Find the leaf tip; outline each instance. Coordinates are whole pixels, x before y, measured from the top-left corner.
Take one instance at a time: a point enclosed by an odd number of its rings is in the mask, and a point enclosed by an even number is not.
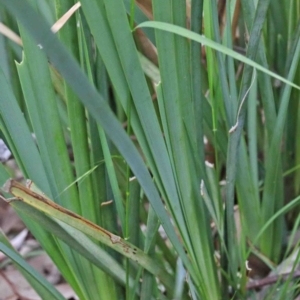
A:
[[[7,193],[10,193],[12,182],[13,179],[8,179],[4,184],[2,187],[2,190]]]

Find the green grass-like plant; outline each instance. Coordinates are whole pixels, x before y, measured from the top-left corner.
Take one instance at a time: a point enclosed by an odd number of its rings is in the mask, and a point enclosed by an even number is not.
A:
[[[153,20],[149,20],[141,6],[130,0],[81,0],[81,6],[55,35],[50,26],[74,5],[73,1],[0,0],[0,20],[21,36],[22,47],[0,35],[0,122],[1,134],[23,174],[35,184],[26,188],[11,182],[6,191],[21,200],[10,202],[29,229],[52,259],[80,299],[251,299],[260,293],[269,299],[294,299],[298,292],[297,285],[292,279],[299,257],[291,265],[290,277],[282,282],[280,276],[274,288],[254,292],[249,288],[247,261],[251,264],[253,257],[276,273],[289,255],[298,249],[287,236],[295,236],[298,229],[299,179],[300,149],[297,137],[300,132],[299,98],[300,82],[299,60],[300,52],[300,0],[226,1],[225,22],[218,18],[218,1],[152,0]],[[52,286],[41,279],[11,247],[1,233],[0,250],[11,258],[43,299],[64,299]],[[140,34],[156,49],[157,63],[146,55]],[[10,177],[7,171],[1,164],[0,177],[2,185]]]

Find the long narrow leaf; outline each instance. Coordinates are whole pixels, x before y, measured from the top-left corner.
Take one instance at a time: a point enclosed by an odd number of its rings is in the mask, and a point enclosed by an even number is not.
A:
[[[125,158],[140,182],[148,198],[160,219],[161,222],[174,246],[180,255],[184,263],[191,273],[194,273],[193,269],[175,232],[159,196],[158,192],[153,183],[148,171],[137,150],[134,146],[132,142],[126,134],[108,106],[103,100],[94,87],[91,86],[88,80],[84,75],[75,61],[71,58],[66,50],[58,41],[42,18],[25,2],[20,2],[16,0],[12,0],[8,2],[4,0],[0,0],[0,2],[19,18],[20,21],[30,32],[38,43],[42,45],[43,49],[57,69],[59,70],[69,84],[77,94],[96,121],[103,126],[103,128]]]
[[[16,199],[11,200],[7,199],[7,201],[13,205],[17,201],[22,201],[30,205],[52,217],[58,219],[67,224],[89,235],[95,239],[100,241],[111,248],[136,262],[156,276],[170,289],[173,285],[171,276],[166,271],[162,269],[160,265],[135,246],[127,242],[123,239],[99,226],[64,208],[42,195],[33,192],[30,188],[31,182],[28,183],[28,188],[13,180],[9,180],[5,184],[3,189],[16,197]]]
[[[147,27],[159,29],[177,34],[198,42],[204,45],[221,52],[237,60],[242,62],[279,80],[291,86],[300,90],[300,86],[299,86],[277,74],[268,70],[252,60],[234,51],[207,38],[203,35],[200,35],[179,26],[174,25],[166,23],[155,21],[147,21],[137,26],[137,28]]]

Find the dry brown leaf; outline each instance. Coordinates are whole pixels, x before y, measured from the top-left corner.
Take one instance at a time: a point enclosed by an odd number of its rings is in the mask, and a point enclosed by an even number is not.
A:
[[[8,207],[4,210],[0,210],[0,226],[4,233],[7,234],[11,232],[19,232],[25,228],[25,226],[23,223],[12,208],[13,207]]]
[[[20,299],[41,300],[41,298],[29,284],[19,271],[14,268],[14,266],[10,266],[5,270],[0,272],[0,300],[14,300]],[[61,283],[56,285],[51,282],[51,277],[49,281],[49,275],[46,275],[48,281],[53,284],[62,295],[67,299],[79,299],[71,287],[66,283]],[[32,259],[28,262],[38,271],[41,272],[41,269],[45,268],[45,265],[50,262],[52,268],[54,266],[55,271],[59,276],[61,278],[56,268],[49,258],[45,255],[41,255],[43,256]],[[46,270],[42,270],[42,274],[44,275],[44,271]]]
[[[14,297],[18,297],[16,299],[20,298],[20,295],[26,295],[26,293],[31,291],[32,289],[19,271],[18,271],[12,267],[7,270],[0,272],[0,285],[1,295],[2,299],[14,299]],[[30,294],[34,294],[37,295],[35,292]],[[35,298],[28,298],[31,299],[37,299]]]
[[[149,18],[151,21],[153,17],[152,12],[152,1],[150,0],[136,0],[137,4],[148,18]]]
[[[22,46],[22,41],[20,37],[14,32],[9,28],[1,22],[0,23],[0,33],[8,38],[17,44]]]
[[[82,3],[78,2],[70,8],[62,17],[55,22],[51,28],[52,32],[56,33],[57,32],[62,28],[65,24],[77,10],[80,8],[81,4]]]
[[[78,2],[70,8],[60,19],[55,22],[51,28],[52,32],[56,33],[57,32],[61,29],[73,14],[78,10],[82,3]],[[0,33],[8,38],[12,41],[21,46],[23,46],[21,38],[14,32],[11,29],[1,22],[0,23]]]
[[[14,290],[13,289],[8,281],[7,282],[5,275],[4,277],[1,271],[0,272],[0,283],[1,299],[9,299],[13,296],[15,296]]]
[[[157,52],[156,48],[147,37],[141,29],[137,29],[135,32],[135,36],[139,42],[139,47],[141,51],[145,56],[147,58],[154,64],[157,66],[158,66],[158,61]]]
[[[80,299],[78,297],[68,283],[64,283],[55,286],[58,291],[67,299],[71,299],[78,300]]]
[[[41,274],[53,285],[60,283],[61,279],[61,276],[56,266],[46,253],[44,253],[44,254],[33,257],[27,260],[28,263],[36,270]]]

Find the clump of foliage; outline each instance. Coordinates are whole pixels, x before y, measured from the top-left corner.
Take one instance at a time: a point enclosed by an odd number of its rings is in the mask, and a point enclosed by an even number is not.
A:
[[[25,187],[13,181],[7,182],[6,191],[20,200],[10,202],[80,299],[130,299],[245,299],[255,297],[294,299],[297,294],[297,283],[294,279],[298,265],[298,258],[291,262],[288,256],[297,254],[299,247],[294,238],[298,230],[298,210],[300,183],[300,145],[296,138],[300,132],[299,98],[300,72],[298,65],[300,52],[300,1],[250,1],[152,0],[150,8],[147,1],[111,0],[82,0],[73,16],[67,16],[63,27],[53,34],[64,21],[61,17],[75,4],[71,0],[41,1],[0,0],[0,19],[7,27],[20,35],[19,45],[1,36],[0,48],[3,53],[0,66],[0,116],[1,132],[24,176],[34,182]],[[34,273],[1,237],[0,248],[22,268],[24,274],[43,299],[62,299],[61,295],[50,285]],[[266,281],[258,281],[271,271],[271,288],[262,288]],[[10,177],[2,164],[0,174],[2,184]]]

